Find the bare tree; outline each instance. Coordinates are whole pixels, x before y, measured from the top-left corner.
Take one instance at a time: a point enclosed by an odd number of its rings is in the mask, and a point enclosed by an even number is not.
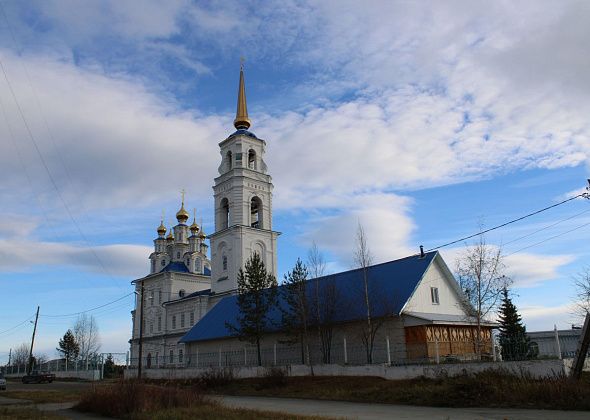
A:
[[[501,300],[502,291],[510,285],[511,280],[504,275],[505,267],[501,248],[487,244],[484,236],[480,235],[478,241],[471,246],[468,246],[456,262],[456,273],[459,285],[465,294],[467,300],[463,302],[466,313],[476,319],[476,353],[480,356],[482,345],[482,323],[488,314],[497,308]]]
[[[308,270],[313,280],[313,296],[311,300],[310,316],[311,314],[310,324],[315,324],[319,345],[322,355],[322,362],[326,364],[331,363],[331,352],[334,322],[334,318],[336,314],[336,306],[338,299],[338,292],[332,279],[324,279],[320,282],[319,278],[325,276],[326,264],[324,256],[314,241],[308,252],[307,264]]]
[[[366,323],[360,327],[360,334],[362,342],[366,352],[367,363],[371,364],[373,361],[373,353],[376,335],[385,322],[387,314],[391,312],[391,304],[385,295],[377,293],[375,287],[370,284],[369,269],[373,262],[373,255],[370,250],[367,241],[367,237],[363,227],[359,221],[357,228],[355,248],[353,256],[355,265],[360,269],[362,279],[363,297],[364,303],[366,310]]]
[[[27,365],[29,361],[29,354],[30,346],[26,343],[22,343],[12,351],[12,359],[11,363],[15,366],[22,365]]]
[[[98,326],[96,320],[93,315],[88,315],[84,313],[79,315],[73,327],[73,331],[75,339],[79,346],[79,359],[88,361],[89,358],[99,352],[101,346]]]
[[[576,292],[575,299],[575,315],[580,317],[583,320],[586,315],[586,313],[590,312],[590,266],[586,267],[580,272],[574,276],[574,284]]]

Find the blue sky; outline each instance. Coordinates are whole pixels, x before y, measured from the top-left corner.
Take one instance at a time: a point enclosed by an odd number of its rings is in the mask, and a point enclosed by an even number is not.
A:
[[[279,243],[279,272],[284,274],[314,241],[327,255],[332,272],[350,268],[357,222],[363,223],[376,261],[386,261],[416,252],[420,243],[429,248],[477,232],[479,222],[491,227],[580,193],[589,174],[590,56],[588,52],[590,5],[577,1],[484,2],[464,1],[428,2],[368,1],[360,9],[355,1],[208,2],[176,1],[3,1],[0,19],[1,98],[0,214],[0,364],[6,360],[9,349],[29,340],[32,326],[27,322],[3,334],[42,307],[37,341],[38,351],[52,357],[59,338],[72,324],[75,316],[49,316],[75,313],[112,301],[132,292],[130,281],[147,273],[149,254],[163,208],[168,226],[179,205],[181,188],[187,189],[187,207],[196,209],[208,233],[212,231],[212,186],[220,158],[217,144],[232,132],[240,57],[245,57],[248,104],[253,132],[267,141],[267,161],[275,186],[273,227],[283,233]],[[573,276],[587,265],[590,203],[579,199],[488,235],[487,242],[504,248],[509,273],[514,280],[514,297],[529,330],[568,328],[572,322]],[[101,330],[104,352],[126,352],[132,296],[94,312]],[[452,268],[463,244],[441,251]]]

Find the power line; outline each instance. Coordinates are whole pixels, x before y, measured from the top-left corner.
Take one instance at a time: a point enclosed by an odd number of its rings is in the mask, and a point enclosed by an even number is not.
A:
[[[99,306],[86,310],[78,312],[68,314],[50,315],[40,315],[43,317],[51,318],[68,317],[80,315],[84,313],[90,312],[110,305],[117,302],[122,300],[127,297],[134,294],[136,292],[131,292],[117,299]]]
[[[17,98],[5,68],[2,60],[0,58],[0,66],[10,92],[28,135],[33,144],[35,149],[48,176],[57,194],[73,224],[91,252],[102,268],[107,275],[112,278],[106,267],[82,231],[79,225],[75,219],[70,209],[62,195],[52,174],[41,152],[33,134],[26,119],[23,111]]]
[[[431,248],[424,252],[429,252],[455,244],[481,235],[498,229],[522,220],[535,215],[564,204],[577,198],[582,197],[586,198],[590,198],[589,193],[582,193],[567,199],[560,202],[544,208],[533,212],[523,216],[493,227],[468,236],[446,243],[442,245]]]
[[[583,211],[574,215],[558,221],[549,225],[534,231],[533,232],[502,244],[504,246],[518,241],[531,236],[544,230],[548,229],[557,225],[561,223],[575,218],[583,214],[590,212],[590,209]]]
[[[27,318],[27,319],[16,325],[6,330],[2,331],[0,331],[0,334],[3,334],[13,330],[19,327],[32,319],[35,315],[31,315],[31,316]]]
[[[505,255],[505,257],[515,254],[522,251],[533,247],[539,245],[548,241],[580,229],[586,226],[590,225],[590,222],[577,226],[577,227],[561,233],[553,236],[546,239],[520,249],[511,253]]]

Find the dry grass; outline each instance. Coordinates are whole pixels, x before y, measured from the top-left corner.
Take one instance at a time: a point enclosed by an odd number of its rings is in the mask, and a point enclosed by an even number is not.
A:
[[[221,419],[228,420],[302,420],[327,420],[327,417],[309,416],[298,416],[284,413],[270,412],[237,408],[229,408],[213,403],[205,403],[197,408],[184,408],[163,410],[152,413],[146,413],[136,416],[132,416],[133,420],[217,420]]]
[[[265,386],[266,378],[237,380],[217,392],[235,395],[286,397],[414,405],[448,407],[500,407],[558,409],[569,410],[590,410],[590,376],[586,375],[580,382],[571,382],[566,377],[556,378],[535,379],[530,377],[520,377],[500,372],[489,371],[481,373],[451,378],[431,379],[421,378],[417,379],[393,381],[372,377],[288,377],[283,386],[269,387]]]

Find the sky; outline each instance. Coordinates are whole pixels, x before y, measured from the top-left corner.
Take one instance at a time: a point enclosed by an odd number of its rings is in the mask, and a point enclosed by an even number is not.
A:
[[[243,56],[251,131],[267,141],[266,162],[274,182],[273,228],[282,232],[278,245],[279,278],[316,242],[327,258],[330,273],[350,269],[357,225],[362,224],[377,263],[417,253],[420,245],[430,249],[541,209],[583,192],[590,170],[590,52],[590,3],[583,1],[363,1],[289,1],[87,0],[0,1],[0,364],[7,362],[9,349],[31,340],[33,313],[41,306],[34,352],[54,358],[58,340],[73,323],[78,312],[94,308],[105,352],[127,352],[133,304],[131,280],[148,274],[150,253],[163,210],[168,227],[180,205],[180,190],[186,189],[186,208],[195,208],[208,234],[213,232],[212,186],[221,158],[217,144],[233,132],[240,61]],[[590,201],[579,198],[486,235],[488,245],[503,248],[508,275],[514,280],[512,295],[529,331],[571,327],[574,296],[573,278],[589,264]],[[439,249],[451,269],[470,240]]]

